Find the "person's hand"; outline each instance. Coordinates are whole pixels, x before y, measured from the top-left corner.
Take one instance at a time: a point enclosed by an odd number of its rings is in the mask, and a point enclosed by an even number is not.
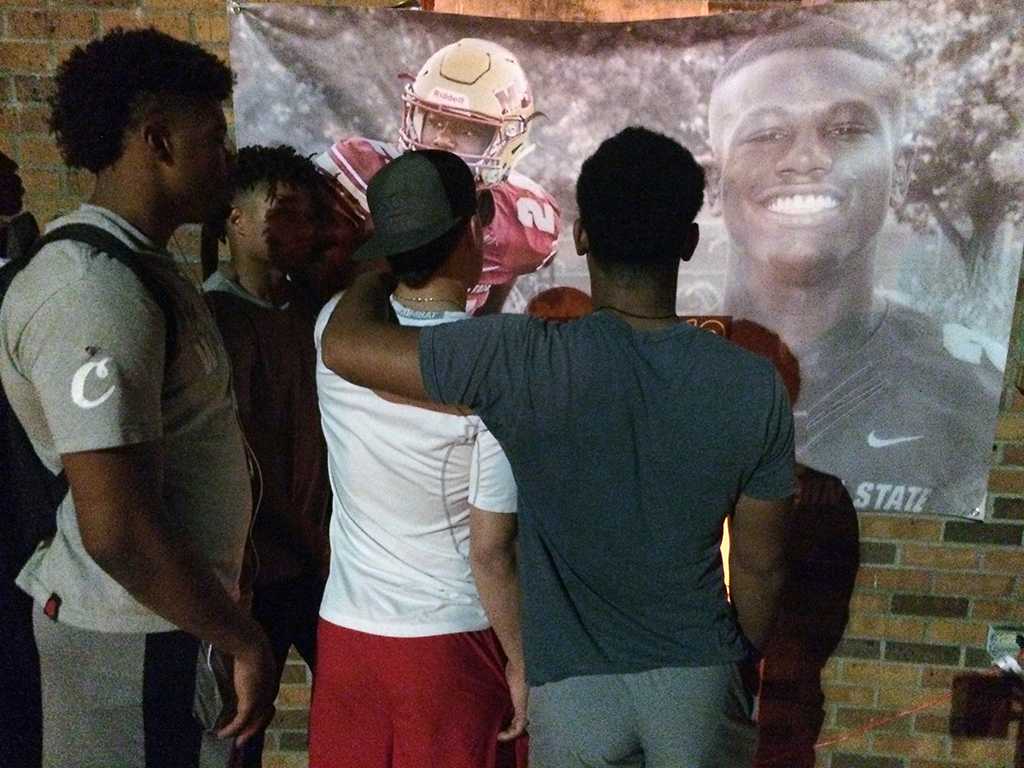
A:
[[[266,637],[261,632],[253,644],[233,659],[233,679],[237,702],[236,712],[232,720],[216,733],[219,738],[235,737],[235,746],[241,746],[268,725],[274,716],[274,702],[277,692],[276,679],[276,663]]]
[[[529,690],[525,677],[525,670],[522,664],[517,665],[510,662],[506,665],[506,677],[509,688],[514,711],[512,719],[508,726],[498,734],[498,741],[511,741],[523,735],[528,724],[527,715],[527,709]]]

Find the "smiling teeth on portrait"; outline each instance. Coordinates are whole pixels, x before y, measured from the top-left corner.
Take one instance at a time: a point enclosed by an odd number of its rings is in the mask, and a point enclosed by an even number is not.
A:
[[[789,215],[811,214],[833,209],[839,206],[839,200],[829,195],[818,195],[799,194],[773,197],[767,207],[771,212]]]

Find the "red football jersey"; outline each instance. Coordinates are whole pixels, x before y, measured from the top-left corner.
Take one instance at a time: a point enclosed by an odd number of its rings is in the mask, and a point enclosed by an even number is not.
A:
[[[537,184],[523,175],[513,172],[505,181],[489,187],[494,198],[495,212],[493,220],[484,230],[483,270],[480,283],[471,290],[467,302],[467,310],[474,313],[485,303],[491,286],[503,284],[546,266],[554,256],[561,224],[560,210],[555,200]],[[396,145],[358,137],[353,137],[339,141],[314,159],[317,166],[335,180],[334,188],[343,207],[360,229],[357,242],[363,242],[372,232],[366,197],[367,184],[376,172],[401,153]]]

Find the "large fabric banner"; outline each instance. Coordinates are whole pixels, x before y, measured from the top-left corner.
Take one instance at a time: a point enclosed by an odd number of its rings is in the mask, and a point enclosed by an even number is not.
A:
[[[487,233],[484,277],[469,298],[475,311],[522,311],[532,296],[553,285],[589,289],[585,259],[573,249],[574,181],[582,162],[606,136],[637,123],[678,138],[706,165],[707,187],[698,252],[680,271],[678,312],[744,318],[777,334],[799,362],[798,461],[841,479],[858,510],[982,517],[1024,234],[1024,45],[1020,4],[985,0],[904,0],[843,4],[807,9],[620,24],[528,22],[399,10],[239,5],[231,13],[231,59],[238,75],[234,114],[239,145],[287,143],[312,156],[330,178],[356,240],[366,232],[365,183],[396,152],[428,146],[457,149],[494,193],[497,214]]]

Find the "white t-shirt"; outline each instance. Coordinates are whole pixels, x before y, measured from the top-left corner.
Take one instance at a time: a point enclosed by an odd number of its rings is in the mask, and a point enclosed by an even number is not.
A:
[[[477,415],[455,415],[388,401],[370,390],[346,382],[323,365],[320,338],[340,295],[323,307],[314,329],[317,348],[317,385],[322,423],[328,448],[333,507],[330,529],[331,567],[319,615],[332,623],[366,633],[395,637],[415,637],[481,630],[490,626],[475,587],[469,563],[469,505],[498,514],[516,512],[516,489],[511,469],[500,446]],[[463,312],[423,312],[411,310],[391,300],[400,324],[411,326],[437,325],[467,318]]]

